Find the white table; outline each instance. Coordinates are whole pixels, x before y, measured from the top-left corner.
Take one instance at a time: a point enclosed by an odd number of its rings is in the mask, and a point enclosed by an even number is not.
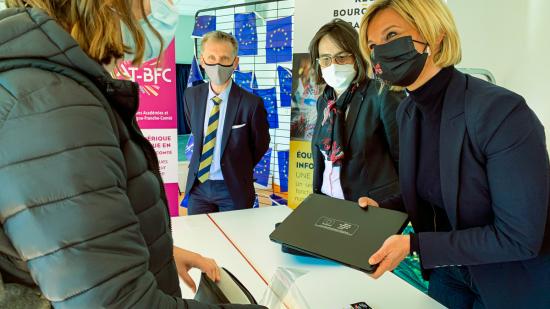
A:
[[[262,281],[260,277],[231,244],[209,218],[205,215],[197,215],[193,216],[172,218],[172,233],[174,240],[174,245],[188,250],[196,252],[204,256],[215,259],[219,266],[224,267],[234,274],[248,289],[256,299],[261,299],[267,287],[266,283]],[[188,299],[193,299],[194,295],[193,291],[189,288],[180,279],[180,284],[183,298]],[[200,276],[200,271],[195,269],[189,272],[198,287]]]
[[[236,247],[244,254],[264,280],[270,282],[279,267],[289,268],[302,270],[307,273],[296,280],[295,284],[311,308],[320,309],[333,309],[348,308],[351,303],[364,301],[375,309],[386,308],[445,308],[392,273],[387,273],[377,280],[373,279],[364,273],[332,262],[313,258],[295,256],[281,252],[281,246],[270,241],[268,236],[274,229],[275,223],[283,221],[291,212],[289,208],[282,206],[277,206],[213,214],[209,215],[231,240]]]

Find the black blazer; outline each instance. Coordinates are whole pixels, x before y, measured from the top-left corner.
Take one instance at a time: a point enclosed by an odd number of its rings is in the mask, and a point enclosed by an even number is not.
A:
[[[251,208],[254,204],[255,194],[253,183],[253,169],[269,148],[270,139],[267,113],[261,98],[246,91],[233,82],[229,95],[223,130],[221,156],[221,168],[224,179],[235,205],[235,209]],[[190,193],[196,181],[201,156],[204,137],[204,124],[209,88],[209,82],[194,87],[188,88],[185,93],[184,98],[185,117],[194,137],[193,155],[189,167],[186,189],[186,194]],[[243,127],[232,129],[233,125],[247,124]]]
[[[345,157],[342,163],[340,178],[342,189],[346,200],[357,201],[359,197],[367,196],[381,200],[395,194],[399,193],[398,172],[398,159],[399,155],[398,142],[398,134],[396,120],[396,109],[404,97],[402,92],[379,92],[379,84],[372,80],[368,80],[356,90],[350,103],[345,130],[346,134]],[[328,103],[325,93],[317,100],[317,119],[312,141],[312,155],[314,164],[313,189],[314,193],[321,193],[323,174],[325,168],[323,155],[316,144],[322,121],[323,112]]]
[[[419,239],[421,263],[424,269],[453,265],[467,265],[487,308],[550,308],[550,255],[541,248],[550,246],[548,215],[549,203],[549,165],[543,126],[522,97],[510,91],[455,70],[447,90],[443,105],[440,132],[440,161],[441,183],[444,205],[453,230],[449,232],[433,232],[433,212],[429,205],[421,205],[417,197],[416,184],[418,111],[411,99],[406,99],[398,109],[398,117],[400,140],[400,168],[401,198],[395,198],[381,203],[382,207],[404,210],[408,213]]]

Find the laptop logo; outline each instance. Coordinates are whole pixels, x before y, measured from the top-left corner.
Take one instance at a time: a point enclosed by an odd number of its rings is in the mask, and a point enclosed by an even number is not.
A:
[[[339,220],[324,216],[319,218],[315,225],[317,227],[325,229],[331,231],[336,232],[350,236],[354,236],[359,228],[359,225]]]

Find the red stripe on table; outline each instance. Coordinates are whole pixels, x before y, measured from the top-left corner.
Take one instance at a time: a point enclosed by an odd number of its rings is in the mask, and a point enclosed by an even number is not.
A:
[[[254,271],[268,287],[269,289],[269,284],[267,281],[260,273],[257,269],[245,255],[240,249],[224,231],[210,215],[211,214],[207,214],[207,216],[216,227],[222,234],[230,243],[244,259],[250,266]],[[285,308],[289,309],[288,305],[283,301],[283,304]]]
[[[207,214],[207,216],[218,229],[223,235],[231,244],[245,260],[251,267],[262,280],[266,285],[270,285],[267,281],[260,273],[256,268],[244,254],[238,247],[228,236],[223,230],[217,223],[210,215],[211,214]]]

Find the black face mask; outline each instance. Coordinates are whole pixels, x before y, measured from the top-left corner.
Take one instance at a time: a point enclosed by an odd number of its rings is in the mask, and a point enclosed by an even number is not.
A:
[[[429,44],[413,40],[411,36],[406,36],[394,40],[388,43],[381,45],[375,45],[372,52],[371,57],[373,65],[373,70],[376,77],[382,80],[387,84],[404,87],[414,83],[422,71],[426,62],[429,53],[425,53]],[[414,42],[426,45],[426,47],[422,53],[418,53],[414,46]]]

